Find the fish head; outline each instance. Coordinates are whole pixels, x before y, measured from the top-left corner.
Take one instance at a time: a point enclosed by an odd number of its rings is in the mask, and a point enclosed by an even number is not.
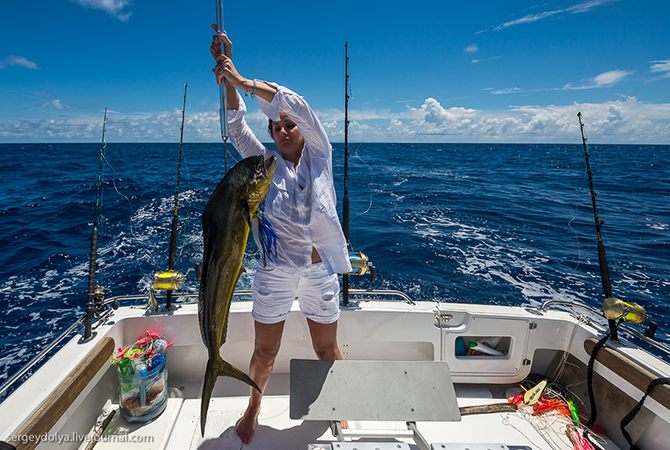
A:
[[[239,163],[240,166],[236,172],[236,184],[238,185],[241,196],[248,204],[251,212],[255,211],[266,195],[269,190],[274,173],[276,162],[276,158],[274,155],[266,160],[262,154],[246,158]]]

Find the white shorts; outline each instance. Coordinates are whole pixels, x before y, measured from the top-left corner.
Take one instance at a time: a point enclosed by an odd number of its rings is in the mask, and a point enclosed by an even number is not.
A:
[[[260,323],[271,324],[282,322],[288,318],[294,300],[298,300],[304,316],[318,323],[327,324],[333,323],[338,320],[340,314],[339,303],[339,282],[337,274],[328,275],[323,263],[312,264],[309,275],[301,276],[276,267],[270,270],[262,268],[260,264],[254,277],[253,286],[253,300],[252,317]]]

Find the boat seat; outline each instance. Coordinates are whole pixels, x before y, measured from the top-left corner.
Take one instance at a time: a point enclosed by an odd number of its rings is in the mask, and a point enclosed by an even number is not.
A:
[[[290,419],[333,421],[334,433],[340,442],[345,442],[345,438],[373,437],[378,438],[413,438],[420,448],[430,448],[416,428],[416,421],[461,421],[460,413],[454,388],[447,362],[436,361],[353,361],[349,360],[329,361],[294,359],[290,361]],[[402,421],[407,423],[408,430],[356,430],[340,429],[340,420],[355,421]]]

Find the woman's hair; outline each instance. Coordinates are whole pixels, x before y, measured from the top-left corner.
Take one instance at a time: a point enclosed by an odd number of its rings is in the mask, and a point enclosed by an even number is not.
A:
[[[268,125],[268,132],[271,138],[273,137],[273,121],[271,119],[267,119],[269,120]]]

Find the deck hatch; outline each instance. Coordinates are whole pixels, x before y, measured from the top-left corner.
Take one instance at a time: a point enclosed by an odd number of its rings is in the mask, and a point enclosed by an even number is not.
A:
[[[326,361],[293,359],[290,363],[290,419],[315,420],[407,421],[460,421],[460,416],[456,396],[447,363],[438,361]]]

